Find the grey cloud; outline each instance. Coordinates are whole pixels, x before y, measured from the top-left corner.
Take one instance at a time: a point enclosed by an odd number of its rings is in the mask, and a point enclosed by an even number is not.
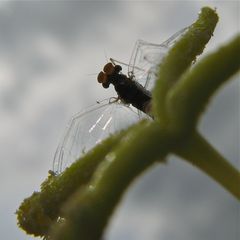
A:
[[[104,44],[118,56],[130,56],[129,50],[136,39],[142,36],[147,40],[158,39],[164,34],[171,34],[196,18],[202,3],[186,2],[117,2],[44,1],[7,2],[6,11],[0,9],[0,58],[11,64],[15,76],[13,85],[0,94],[0,112],[11,117],[14,127],[2,121],[1,132],[8,132],[10,137],[1,139],[2,147],[1,157],[5,162],[1,161],[1,182],[12,187],[12,196],[4,195],[4,199],[10,197],[15,202],[7,205],[9,199],[5,199],[4,212],[5,223],[10,230],[3,232],[4,239],[30,239],[17,229],[13,213],[20,200],[13,196],[27,196],[47,174],[57,140],[61,135],[58,127],[66,122],[66,116],[90,98],[94,98],[99,89],[94,87],[95,79],[86,78],[73,80],[82,74],[81,63],[85,68],[94,69],[102,68],[96,50]],[[113,219],[114,227],[108,235],[108,239],[144,240],[151,236],[153,240],[181,240],[191,239],[200,240],[225,239],[236,240],[236,231],[238,203],[218,185],[198,170],[171,155],[167,164],[155,166],[138,179],[128,192]],[[219,93],[205,113],[201,122],[201,131],[215,146],[233,162],[239,159],[238,147],[239,143],[239,103],[238,98],[239,92],[238,83],[233,83]],[[229,19],[229,23],[234,23],[236,7],[232,2],[227,8],[219,3],[219,9],[224,20]],[[224,21],[218,24],[229,32],[235,31],[235,25],[224,25]],[[214,47],[219,37],[219,43],[226,31],[211,40]],[[51,46],[56,50],[50,55]],[[50,48],[44,50],[41,44]],[[37,182],[29,183],[33,178]],[[22,194],[22,188],[27,189]],[[24,183],[20,182],[24,178]]]

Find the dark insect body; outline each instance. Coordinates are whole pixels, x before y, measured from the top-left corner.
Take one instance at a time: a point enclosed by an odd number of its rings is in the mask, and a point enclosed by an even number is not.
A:
[[[100,72],[98,76],[98,82],[101,83],[104,88],[108,88],[111,83],[114,87],[118,95],[118,98],[125,104],[130,104],[139,110],[148,114],[150,110],[150,105],[152,97],[151,92],[146,89],[139,83],[132,78],[134,77],[129,77],[121,72],[122,68],[120,65],[114,65],[110,62],[104,66],[103,71]]]
[[[119,130],[125,129],[126,127],[136,123],[143,118],[149,119],[154,118],[151,109],[152,95],[150,91],[153,89],[158,71],[157,67],[161,62],[163,58],[171,47],[186,31],[189,27],[181,30],[162,43],[158,44],[147,42],[143,40],[137,40],[130,57],[129,64],[110,58],[109,61],[98,75],[98,81],[105,88],[109,88],[110,84],[114,86],[117,96],[99,101],[94,105],[89,107],[73,116],[68,125],[65,133],[55,152],[53,164],[53,170],[55,174],[59,174],[67,167],[71,165],[76,159],[80,159],[84,152],[87,152],[104,139]],[[122,74],[122,66],[127,66],[127,74]]]

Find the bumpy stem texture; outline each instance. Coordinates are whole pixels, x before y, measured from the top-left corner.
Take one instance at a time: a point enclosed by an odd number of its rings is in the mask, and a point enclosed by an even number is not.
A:
[[[47,180],[42,184],[41,191],[24,200],[17,212],[18,216],[18,224],[28,233],[56,240],[97,240],[101,239],[104,229],[117,205],[128,187],[138,176],[155,163],[164,162],[167,155],[171,153],[176,154],[197,167],[219,183],[236,198],[240,199],[240,173],[217,152],[197,131],[197,123],[210,98],[220,86],[239,70],[240,66],[239,54],[240,50],[240,37],[238,36],[217,51],[208,55],[198,63],[193,64],[196,60],[197,55],[201,54],[206,44],[213,34],[218,18],[216,11],[206,7],[201,11],[196,22],[189,27],[182,37],[170,50],[159,66],[158,76],[153,92],[153,109],[154,121],[143,120],[128,129],[110,137],[72,165],[59,175],[50,174]]]

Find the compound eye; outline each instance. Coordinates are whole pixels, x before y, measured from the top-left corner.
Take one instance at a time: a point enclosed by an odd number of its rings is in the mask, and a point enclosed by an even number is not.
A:
[[[113,64],[109,62],[110,63],[108,63],[104,66],[103,70],[107,75],[111,75],[114,71],[114,69],[115,69]]]
[[[107,81],[107,75],[103,72],[101,71],[98,75],[97,79],[99,83],[106,83]]]

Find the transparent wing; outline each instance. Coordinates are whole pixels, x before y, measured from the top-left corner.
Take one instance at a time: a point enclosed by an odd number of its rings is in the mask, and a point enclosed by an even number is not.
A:
[[[72,118],[67,127],[63,138],[58,146],[54,156],[53,167],[53,171],[56,173],[61,173],[64,169],[70,165],[82,155],[111,134],[117,131],[125,128],[130,125],[139,121],[139,116],[136,109],[132,107],[124,105],[122,102],[117,101],[110,103],[108,99],[100,103],[93,106],[87,109],[83,112],[78,113]],[[142,118],[148,116],[144,115],[141,115]]]
[[[156,67],[161,61],[171,47],[186,31],[190,27],[186,27],[173,35],[167,40],[160,44],[151,43],[143,40],[137,40],[133,49],[131,57],[128,66],[128,76],[132,77],[147,89],[151,91],[155,79]]]

